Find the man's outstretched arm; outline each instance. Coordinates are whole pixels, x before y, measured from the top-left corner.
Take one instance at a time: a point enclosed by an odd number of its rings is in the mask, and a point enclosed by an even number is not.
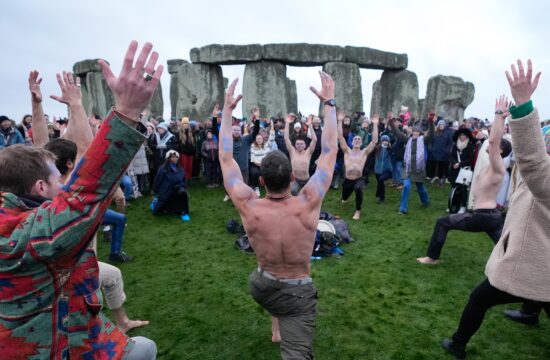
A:
[[[325,124],[321,138],[321,154],[318,161],[316,170],[314,174],[301,191],[301,195],[305,196],[314,208],[320,207],[323,198],[330,185],[335,165],[337,150],[337,130],[336,111],[335,107],[324,104]],[[321,71],[320,76],[323,88],[319,91],[313,87],[309,88],[323,103],[330,99],[334,99],[334,82],[330,75]]]
[[[33,144],[37,147],[43,147],[49,140],[48,130],[42,105],[42,95],[40,87],[42,80],[39,76],[38,71],[34,70],[30,72],[28,81],[29,83],[29,90],[31,94],[32,110],[32,120]]]
[[[366,155],[368,155],[373,152],[376,147],[378,143],[379,133],[379,116],[378,114],[374,114],[372,118],[373,131],[372,134],[372,140],[369,144],[365,149]]]
[[[502,137],[504,133],[504,124],[505,120],[509,115],[508,109],[510,104],[506,96],[502,95],[496,100],[495,109],[495,117],[491,129],[489,140],[488,151],[491,169],[498,174],[504,174],[505,170],[503,161],[500,152],[500,146]]]
[[[242,209],[242,204],[256,196],[254,191],[244,183],[240,169],[233,157],[232,119],[232,113],[238,103],[241,99],[243,95],[238,95],[235,99],[234,92],[238,79],[235,79],[226,90],[224,107],[222,113],[222,122],[220,132],[219,156],[220,164],[224,180],[224,186],[228,194],[238,209]]]

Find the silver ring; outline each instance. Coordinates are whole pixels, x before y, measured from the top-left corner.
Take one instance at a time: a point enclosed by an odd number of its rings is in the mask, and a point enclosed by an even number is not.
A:
[[[145,71],[144,76],[145,81],[149,82],[150,81],[152,80],[153,76],[153,75],[146,72]]]

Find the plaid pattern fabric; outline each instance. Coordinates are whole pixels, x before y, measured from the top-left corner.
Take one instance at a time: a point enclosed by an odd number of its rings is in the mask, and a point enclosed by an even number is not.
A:
[[[99,288],[97,260],[90,243],[108,205],[108,200],[131,160],[143,142],[144,136],[129,127],[111,112],[91,145],[58,196],[33,208],[28,206],[13,193],[0,193],[0,358],[9,359],[120,359],[130,350],[133,344],[122,332],[101,313],[102,300]]]

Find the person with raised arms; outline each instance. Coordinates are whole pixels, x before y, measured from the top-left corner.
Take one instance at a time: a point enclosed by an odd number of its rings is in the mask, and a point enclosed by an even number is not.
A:
[[[220,134],[220,160],[225,187],[240,215],[245,229],[258,261],[258,267],[251,273],[249,281],[250,292],[255,301],[272,315],[272,341],[281,343],[281,354],[283,359],[313,359],[312,343],[314,334],[317,299],[317,291],[310,276],[310,262],[322,201],[330,185],[337,152],[336,121],[334,94],[334,82],[328,74],[320,72],[322,90],[309,87],[324,104],[325,125],[322,137],[322,148],[316,171],[296,197],[290,193],[290,183],[294,178],[290,162],[284,154],[277,150],[265,156],[261,163],[261,172],[260,183],[266,188],[267,196],[262,199],[244,182],[238,165],[233,156],[233,141],[231,125],[232,112],[242,97],[233,95],[238,79],[233,81],[226,91]]]
[[[306,149],[306,139],[300,136],[296,138],[295,146],[293,146],[290,139],[289,130],[292,123],[295,119],[295,115],[289,113],[286,117],[286,125],[284,129],[284,139],[287,151],[289,152],[294,179],[291,183],[291,191],[292,195],[297,195],[302,187],[306,184],[309,178],[309,168],[312,155],[316,148],[317,138],[314,130],[312,133],[312,141]],[[295,124],[299,126],[299,122]]]
[[[372,140],[365,148],[361,149],[363,142],[362,136],[354,135],[352,142],[353,147],[350,149],[343,135],[342,120],[340,117],[338,120],[338,135],[339,145],[344,154],[345,176],[342,186],[342,203],[346,202],[350,195],[355,191],[355,212],[352,218],[354,220],[360,220],[363,198],[363,189],[365,185],[365,181],[363,177],[363,169],[368,157],[374,150],[378,142],[378,133],[379,117],[376,113],[371,120],[373,125]]]

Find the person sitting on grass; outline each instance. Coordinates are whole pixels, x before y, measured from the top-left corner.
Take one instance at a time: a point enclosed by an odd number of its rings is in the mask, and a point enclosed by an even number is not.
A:
[[[374,168],[376,176],[377,182],[377,186],[376,193],[377,203],[383,203],[385,200],[385,181],[392,178],[392,169],[390,149],[391,147],[390,142],[390,138],[387,134],[380,137],[380,144],[376,146],[375,159],[375,164]]]
[[[155,178],[153,191],[155,196],[151,206],[154,215],[158,215],[164,213],[179,215],[184,222],[190,221],[188,197],[185,181],[184,171],[180,164],[178,151],[170,150],[165,155],[165,161],[158,171]]]
[[[261,200],[243,180],[239,167],[232,154],[231,115],[242,96],[233,96],[237,81],[233,81],[226,91],[220,135],[220,159],[225,187],[241,217],[243,225],[253,247],[258,261],[258,266],[251,274],[249,280],[250,293],[256,302],[272,315],[272,342],[281,342],[281,355],[283,359],[313,359],[313,346],[317,301],[317,291],[310,276],[310,258],[313,250],[315,234],[323,199],[330,185],[337,152],[336,135],[336,119],[334,95],[334,82],[327,73],[320,72],[322,87],[321,91],[310,88],[324,104],[325,124],[322,140],[322,150],[315,173],[295,198],[290,191],[290,183],[293,177],[291,164],[286,156],[278,150],[266,155],[261,164],[261,181],[268,194]],[[305,172],[308,168],[306,163]]]
[[[291,191],[294,196],[298,194],[300,190],[307,182],[309,178],[309,172],[310,162],[312,155],[315,150],[317,139],[315,131],[311,133],[312,139],[310,145],[306,148],[306,138],[301,135],[296,138],[294,147],[292,144],[289,133],[292,122],[296,120],[295,114],[288,114],[286,117],[286,125],[284,129],[284,137],[286,148],[289,153],[294,178],[291,184]],[[297,125],[301,127],[300,123],[296,121],[295,125]]]
[[[460,230],[474,232],[486,232],[496,245],[501,235],[503,225],[500,211],[497,207],[496,198],[506,171],[504,165],[503,159],[511,153],[511,143],[503,139],[505,118],[509,115],[508,110],[508,99],[502,95],[496,102],[495,111],[495,117],[489,140],[488,152],[489,156],[489,166],[485,167],[472,184],[472,189],[474,201],[474,209],[472,213],[453,214],[439,218],[436,223],[428,249],[426,257],[417,258],[418,262],[425,264],[437,264],[449,230]]]
[[[355,191],[355,212],[352,218],[354,220],[359,220],[363,201],[363,190],[365,183],[363,176],[363,169],[367,160],[368,155],[373,152],[378,142],[378,131],[379,117],[376,113],[372,118],[373,129],[372,140],[367,147],[361,149],[364,140],[358,135],[354,136],[352,142],[353,148],[350,149],[344,137],[343,133],[342,124],[343,120],[339,117],[338,122],[338,135],[339,145],[344,154],[345,176],[342,186],[342,203],[345,203],[353,191]]]
[[[528,59],[526,72],[522,62],[518,59],[518,67],[511,65],[511,74],[506,72],[515,106],[509,109],[512,117],[509,123],[510,130],[513,140],[512,147],[521,178],[520,183],[514,189],[501,238],[494,247],[485,269],[486,278],[473,290],[463,312],[457,329],[451,338],[445,338],[440,345],[457,359],[466,359],[466,347],[472,337],[481,326],[488,310],[497,305],[520,302],[528,300],[539,302],[546,312],[550,313],[550,242],[550,168],[549,147],[541,136],[538,110],[533,107],[531,96],[536,89],[540,78],[541,72],[533,77],[532,62]]]
[[[403,164],[404,168],[403,177],[403,187],[399,210],[399,214],[408,214],[408,204],[412,182],[416,184],[420,199],[423,206],[429,206],[429,198],[423,182],[426,176],[426,146],[430,141],[434,133],[434,125],[435,113],[429,113],[429,133],[425,137],[421,128],[417,126],[413,127],[411,136],[410,137],[405,134],[396,126],[393,118],[390,118],[388,122],[392,132],[397,139],[406,144]]]

